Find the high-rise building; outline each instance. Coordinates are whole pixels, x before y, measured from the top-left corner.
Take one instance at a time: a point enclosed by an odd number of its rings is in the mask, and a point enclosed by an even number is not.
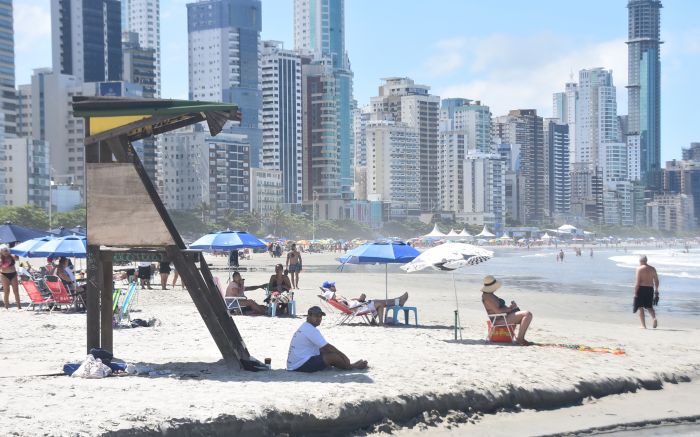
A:
[[[660,127],[660,91],[661,70],[660,63],[660,11],[662,5],[660,0],[628,0],[628,97],[629,135],[639,136],[641,159],[642,182],[651,189],[661,189],[661,171],[660,150],[661,146]]]
[[[366,172],[367,160],[366,137],[366,127],[371,118],[371,107],[367,105],[353,110],[353,156],[354,178],[354,198],[357,200],[367,200],[367,187]]]
[[[262,168],[250,168],[250,209],[257,212],[261,218],[269,215],[283,204],[290,204],[284,201],[282,177],[282,172],[278,170]]]
[[[463,173],[463,161],[468,153],[488,153],[491,148],[491,115],[489,107],[467,99],[457,98],[443,99],[441,105],[438,144],[438,164],[440,209],[444,211],[464,212]]]
[[[161,93],[160,18],[160,0],[122,0],[122,31],[137,34],[137,43],[142,50],[152,50],[154,61],[154,97],[160,97]]]
[[[577,103],[579,94],[578,83],[570,82],[565,84],[565,91],[553,94],[553,117],[557,119],[559,123],[567,124],[569,127],[569,162],[576,162],[576,129]]]
[[[695,161],[700,162],[700,142],[692,142],[688,148],[682,148],[682,159],[688,161]]]
[[[646,209],[647,215],[646,220],[648,226],[658,230],[663,230],[671,232],[685,232],[693,230],[695,225],[693,217],[694,202],[692,197],[684,194],[660,193],[655,193],[652,201],[646,204]]]
[[[420,171],[420,207],[422,212],[433,213],[438,211],[440,203],[438,168],[439,163],[438,142],[439,109],[440,101],[439,96],[429,94],[429,86],[415,84],[412,79],[405,77],[391,77],[382,79],[384,83],[379,89],[379,95],[371,98],[372,113],[374,119],[382,119],[405,123],[406,125],[419,129],[419,143],[420,153],[418,164]]]
[[[122,79],[121,16],[121,4],[119,0],[51,0],[52,44],[53,71],[60,74],[71,75],[84,82],[118,81]]]
[[[500,138],[502,143],[520,145],[520,167],[518,177],[518,221],[523,224],[534,225],[543,224],[549,215],[548,156],[543,137],[543,119],[537,115],[536,110],[528,109],[510,111],[508,115],[495,118],[493,122],[493,134],[495,138]]]
[[[294,205],[301,205],[302,199],[302,97],[301,58],[296,52],[284,50],[281,42],[273,41],[264,41],[262,55],[262,125],[263,133],[262,168],[280,171],[283,189],[283,203]]]
[[[14,43],[13,18],[13,9],[12,0],[0,0],[0,33],[2,36],[0,43],[0,110],[4,116],[4,120],[0,128],[3,129],[5,138],[10,138],[16,136],[17,130],[16,122],[17,110],[17,98],[15,88],[15,66]]]
[[[559,118],[544,119],[544,136],[545,146],[548,151],[549,197],[550,211],[552,216],[559,214],[568,214],[570,210],[571,184],[570,174],[569,147],[569,127],[566,123],[561,123]]]
[[[0,164],[5,166],[5,204],[19,206],[27,204],[47,209],[49,204],[49,151],[47,142],[24,137],[25,138],[10,138],[4,140],[4,150],[5,160]]]
[[[474,152],[468,154],[461,162],[463,169],[461,182],[463,197],[463,209],[455,214],[456,219],[461,222],[476,226],[486,226],[498,233],[502,231],[505,226],[506,208],[506,173],[507,161],[498,154],[491,154]]]
[[[260,167],[260,154],[262,146],[262,131],[260,127],[260,116],[262,101],[260,82],[260,56],[261,0],[201,0],[194,3],[188,3],[189,96],[190,100],[214,101],[238,104],[242,117],[240,124],[225,130],[233,134],[247,135],[250,145],[250,164],[254,167]]]
[[[209,150],[205,139],[208,133],[198,124],[159,135],[156,142],[157,148],[156,187],[167,209],[185,211],[197,210],[204,202],[209,206]]]
[[[575,162],[587,163],[593,168],[601,166],[603,161],[600,155],[601,144],[618,142],[619,134],[617,118],[616,92],[613,82],[612,71],[599,68],[581,70],[579,74],[578,97],[576,105],[577,115],[575,125],[576,132],[575,139]]]
[[[346,200],[353,199],[354,177],[352,151],[353,146],[351,114],[355,106],[353,95],[353,76],[348,55],[345,49],[345,27],[344,0],[294,0],[294,30],[295,50],[310,55],[318,62],[324,59],[329,62],[334,78],[336,121],[336,133],[338,144],[338,167],[340,180],[339,197]]]
[[[663,188],[665,192],[688,195],[693,201],[693,214],[696,226],[700,226],[700,159],[696,160],[671,161],[667,161],[664,173],[664,184]]]
[[[370,121],[366,127],[367,163],[366,169],[367,195],[367,200],[384,202],[389,204],[389,220],[399,220],[418,216],[420,212],[419,205],[419,185],[420,177],[418,168],[415,164],[419,156],[419,136],[418,129],[399,122],[389,121]]]
[[[122,41],[123,63],[123,80],[143,86],[143,97],[148,98],[158,97],[156,77],[155,51],[151,48],[145,48],[139,44],[139,38],[137,33],[131,32],[124,32]]]

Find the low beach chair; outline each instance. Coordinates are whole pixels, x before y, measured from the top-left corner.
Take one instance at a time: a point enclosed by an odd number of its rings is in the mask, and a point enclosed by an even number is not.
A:
[[[121,326],[122,322],[125,320],[130,321],[130,316],[131,304],[134,298],[137,289],[136,282],[133,282],[127,292],[121,305],[118,309],[118,316],[116,320],[117,326]]]
[[[243,314],[243,309],[239,301],[247,299],[243,297],[225,297],[226,290],[221,286],[220,281],[218,277],[214,276],[213,279],[214,283],[224,299],[227,309],[232,315],[237,313],[241,315]]]
[[[489,319],[487,322],[487,340],[491,342],[502,343],[512,343],[515,336],[515,324],[510,324],[507,320],[507,313],[500,313],[498,314],[488,314]]]
[[[366,305],[364,305],[351,309],[344,304],[334,299],[329,299],[325,301],[332,307],[340,312],[340,317],[336,325],[341,325],[351,323],[357,316],[366,323],[371,325],[371,319],[372,313]]]
[[[75,297],[71,296],[68,290],[62,281],[57,276],[51,275],[47,275],[43,278],[45,283],[52,295],[53,303],[59,306],[64,306],[64,311],[66,306],[70,307],[72,306],[76,306],[77,302]]]
[[[20,282],[27,293],[31,301],[30,305],[28,305],[25,311],[31,309],[29,308],[35,309],[36,305],[39,305],[39,309],[41,310],[45,304],[49,308],[50,312],[53,310],[53,305],[52,307],[53,299],[51,298],[46,298],[42,295],[38,286],[33,280],[24,280]]]

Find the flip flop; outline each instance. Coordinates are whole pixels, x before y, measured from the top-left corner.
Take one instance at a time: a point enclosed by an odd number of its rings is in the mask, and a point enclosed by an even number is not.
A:
[[[520,346],[532,346],[533,344],[533,343],[526,340],[521,340],[523,341],[516,341],[516,343]]]
[[[654,329],[657,328],[658,324],[656,319],[654,319],[653,322],[653,327]]]

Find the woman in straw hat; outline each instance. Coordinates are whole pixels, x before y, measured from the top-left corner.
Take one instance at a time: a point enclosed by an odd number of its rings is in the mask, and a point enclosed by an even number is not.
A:
[[[531,311],[521,311],[513,300],[510,306],[506,306],[505,301],[497,297],[494,292],[500,288],[502,283],[492,276],[488,275],[483,279],[482,296],[482,302],[488,314],[499,314],[506,313],[506,319],[508,323],[514,325],[519,324],[520,326],[516,340],[517,344],[523,346],[528,346],[532,344],[524,338],[533,317]],[[495,323],[494,317],[490,317],[491,323]]]

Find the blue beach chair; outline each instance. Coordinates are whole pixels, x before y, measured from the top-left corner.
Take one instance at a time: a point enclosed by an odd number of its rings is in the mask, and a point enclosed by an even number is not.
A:
[[[121,326],[122,322],[125,320],[129,320],[129,316],[130,306],[136,292],[137,286],[136,282],[132,282],[127,292],[121,305],[118,310],[117,326]]]

